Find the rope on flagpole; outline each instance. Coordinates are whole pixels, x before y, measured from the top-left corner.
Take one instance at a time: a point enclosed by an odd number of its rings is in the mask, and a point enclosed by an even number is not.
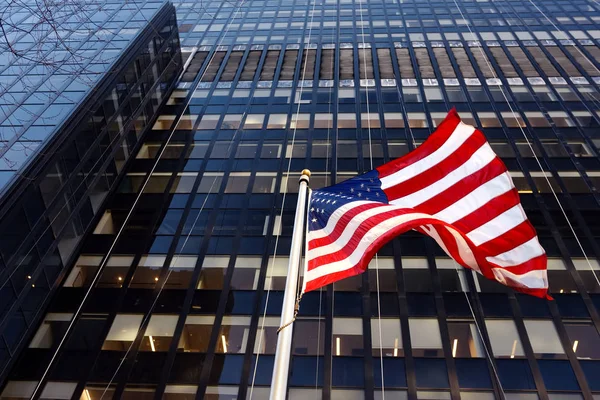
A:
[[[294,323],[297,317],[299,311],[300,303],[303,294],[301,292],[301,294],[297,296],[294,308],[294,314],[292,319],[288,322],[284,324],[277,329],[277,334],[278,334],[284,329]]]
[[[273,257],[269,267],[267,265],[267,277],[266,282],[269,282],[266,295],[259,338],[259,348],[256,357],[248,400],[252,399],[258,365],[260,354],[260,347],[262,343],[267,310],[270,297],[270,293],[272,284],[269,279],[269,272],[273,272],[276,259],[280,235],[276,235]],[[299,94],[297,98],[297,106],[295,123],[293,125],[293,129],[291,143],[291,152],[288,163],[285,184],[283,191],[283,195],[281,209],[279,216],[281,222],[288,190],[289,177],[291,169],[291,165],[296,136],[297,124],[300,108],[304,86],[304,82],[308,63],[308,56],[309,46],[305,46],[307,53],[306,61],[303,68]],[[309,28],[308,41],[308,45],[310,45],[312,33],[312,28],[316,3],[316,0],[313,0]],[[297,84],[296,89],[299,88]],[[284,183],[282,178],[282,184]]]
[[[590,270],[594,276],[597,283],[600,287],[600,280],[593,267],[573,226],[548,177],[548,175],[544,169],[535,151],[520,122],[514,109],[510,103],[500,81],[497,85],[506,102],[520,130],[544,177],[548,186],[560,209],[580,249],[589,266]],[[482,45],[479,42],[477,46],[482,56],[495,79],[498,80],[497,75],[483,51]],[[464,20],[469,31],[474,38],[475,36],[470,23],[465,17],[462,10],[458,4],[457,0],[454,0],[455,5]],[[539,11],[544,15],[545,15],[541,10]]]
[[[370,170],[374,170],[372,144],[371,121],[370,115],[369,88],[366,49],[363,13],[363,8],[362,4],[364,0],[357,0],[359,4],[362,42],[363,59],[365,74],[365,88],[367,116],[368,139],[369,143],[369,148]],[[385,400],[384,368],[383,355],[382,327],[381,320],[381,310],[380,289],[379,274],[378,255],[375,254],[376,285],[377,297],[378,323],[378,329],[380,357],[381,383],[381,388],[382,400]],[[360,94],[360,72],[359,74],[359,96]],[[361,129],[362,127],[362,117],[361,119]],[[360,104],[360,96],[359,98],[359,106]]]

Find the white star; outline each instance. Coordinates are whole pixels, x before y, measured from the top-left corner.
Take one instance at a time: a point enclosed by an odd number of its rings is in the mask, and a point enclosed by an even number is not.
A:
[[[324,212],[324,209],[321,209],[321,214],[325,213]]]
[[[360,187],[363,188],[364,186],[364,184],[361,184]]]
[[[356,195],[359,197],[363,196],[362,195],[360,192]]]
[[[354,193],[354,188],[351,188],[350,191],[352,193]]]
[[[379,197],[380,196],[379,192],[376,192],[376,196]]]
[[[313,207],[309,210],[312,212],[316,211],[315,210],[315,208]]]
[[[330,204],[334,205],[336,202],[337,201],[334,201]]]
[[[331,201],[332,200],[327,200],[327,204],[329,204]]]
[[[370,182],[373,183],[375,181],[372,179],[370,179]]]
[[[367,188],[367,192],[370,192],[372,190],[369,188]]]
[[[313,223],[317,222],[317,220],[318,219],[314,218],[311,220]]]

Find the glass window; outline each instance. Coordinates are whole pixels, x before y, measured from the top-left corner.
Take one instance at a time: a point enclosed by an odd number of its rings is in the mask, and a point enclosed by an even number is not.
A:
[[[124,280],[133,262],[134,258],[133,256],[119,256],[115,255],[110,257],[98,282],[98,287],[121,287]],[[88,286],[93,278],[93,275],[92,271],[86,271],[82,268],[82,284]],[[74,268],[72,274],[77,270]],[[73,283],[77,282],[77,278]],[[100,261],[98,261],[99,266]]]
[[[275,354],[277,345],[277,331],[280,325],[280,317],[260,317],[258,324],[254,347],[254,354]],[[297,319],[294,325],[294,334],[296,335],[299,321]],[[295,347],[293,344],[294,353],[295,355]],[[294,341],[297,338],[295,335]]]
[[[336,116],[338,116],[338,128],[342,129],[347,128],[356,128],[356,118],[355,114],[349,113],[340,113]]]
[[[425,113],[408,113],[407,116],[408,116],[409,126],[411,128],[427,128],[428,124]]]
[[[550,127],[550,125],[548,121],[545,117],[541,112],[525,112],[525,115],[529,123],[532,127]]]
[[[261,149],[261,151],[260,158],[267,159],[280,158],[281,156],[282,145],[281,144],[271,143],[264,143]]]
[[[238,129],[240,126],[243,115],[239,114],[226,114],[223,119],[223,121],[221,125],[221,129]]]
[[[384,114],[385,126],[388,128],[404,128],[404,121],[402,113],[396,113],[386,112]]]
[[[307,129],[309,128],[310,120],[310,114],[294,114],[293,113],[291,122],[290,129]]]
[[[212,173],[206,172],[202,177],[196,193],[216,193],[219,191],[223,177],[223,173]]]
[[[317,113],[315,115],[314,128],[319,129],[327,129],[332,128],[333,124],[333,115],[331,114],[325,114]]]
[[[374,357],[378,357],[382,354],[386,357],[401,357],[405,354],[403,352],[402,339],[400,325],[400,320],[395,318],[383,318],[371,317],[371,324],[372,350]]]
[[[484,357],[485,353],[477,327],[474,322],[448,321],[448,326],[451,348],[453,357],[465,358],[472,357]]]
[[[575,125],[573,121],[569,118],[566,112],[560,111],[549,111],[548,113],[550,117],[554,123],[557,127],[574,127]]]
[[[409,325],[411,344],[413,351],[413,356],[418,357],[443,357],[441,337],[439,327],[438,320],[433,318],[409,318]]]
[[[369,113],[361,113],[361,125],[363,129],[366,128],[380,128],[381,126],[379,118],[379,114],[376,112],[373,112]]]
[[[412,103],[418,103],[422,102],[422,97],[419,88],[415,87],[403,87],[402,90],[403,97],[405,102]]]
[[[225,189],[225,193],[246,193],[250,178],[250,172],[231,172],[227,180],[226,188]]]
[[[194,385],[166,385],[163,397],[166,400],[190,400],[194,398],[197,391],[198,387]],[[218,388],[208,386],[206,390],[206,398],[211,399],[209,396],[213,394],[213,390],[218,389]],[[82,400],[96,400],[93,398],[79,399]]]
[[[209,130],[216,129],[218,121],[220,117],[220,115],[204,115],[201,120],[197,128],[199,130]]]
[[[275,189],[276,179],[276,173],[261,172],[257,172],[254,182],[252,190],[253,193],[274,193]]]
[[[161,315],[154,314],[151,317],[143,337],[140,347],[140,351],[164,352],[168,351],[171,343],[178,317],[175,315]]]
[[[271,114],[268,120],[267,129],[285,129],[287,122],[287,115],[285,114]]]
[[[236,353],[241,354],[245,353],[246,349],[251,317],[249,316],[224,316],[220,327],[219,336],[215,352],[218,353]]]
[[[264,115],[262,114],[249,114],[246,118],[244,125],[244,129],[261,129],[263,125],[264,119]]]
[[[307,319],[298,319],[294,325],[294,333],[292,345],[293,353],[295,355],[310,355],[315,356],[324,354],[325,330],[325,320]],[[277,324],[275,329],[277,329],[280,322],[278,317],[277,319]]]
[[[567,332],[574,354],[580,359],[600,359],[600,336],[597,330],[591,323],[585,322],[580,323],[574,322],[564,322],[564,326]]]
[[[492,112],[478,112],[477,114],[480,120],[481,126],[482,128],[495,127],[501,127],[500,121],[497,117],[496,113]]]
[[[71,313],[48,313],[45,317],[36,334],[30,343],[28,348],[51,348],[58,344],[58,342],[62,339],[73,316]]]
[[[164,288],[169,289],[186,289],[190,286],[192,275],[196,265],[198,257],[196,256],[188,256],[177,254],[171,261],[171,263]]]
[[[130,287],[137,288],[143,288],[152,289],[159,280],[160,272],[166,260],[166,256],[155,255],[142,256],[137,267],[133,278],[130,284]]]
[[[173,124],[174,120],[175,122],[176,116],[174,115],[159,115],[155,123],[152,128],[154,130],[166,130],[170,129]]]
[[[562,346],[553,322],[548,320],[526,320],[524,322],[535,356],[539,358],[564,358],[564,350]]]
[[[333,322],[333,354],[336,356],[362,356],[364,352],[362,319],[358,318],[342,318],[334,317]]]
[[[494,355],[497,358],[507,358],[524,357],[524,351],[514,321],[510,320],[493,320],[487,319],[485,322]]]
[[[182,115],[180,119],[175,126],[176,130],[192,130],[198,117],[197,115]]]
[[[200,352],[205,353],[208,349],[211,334],[214,323],[214,316],[206,316],[188,315],[186,319],[182,334],[178,346],[178,351],[183,352]]]
[[[437,87],[425,87],[424,90],[426,98],[428,102],[439,102],[444,101],[444,99],[441,90]]]
[[[501,112],[501,115],[507,127],[512,128],[525,127],[525,124],[522,118],[518,112],[506,111],[508,112]]]
[[[102,350],[126,351],[131,343],[135,340],[143,318],[143,314],[117,314],[114,320],[110,330],[102,346]]]

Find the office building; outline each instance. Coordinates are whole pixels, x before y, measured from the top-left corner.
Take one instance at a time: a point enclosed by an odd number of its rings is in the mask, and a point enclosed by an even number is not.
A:
[[[3,380],[3,397],[28,398],[42,378],[41,398],[206,399],[268,399],[300,170],[310,168],[312,188],[329,185],[367,171],[420,145],[453,106],[465,121],[479,127],[510,170],[525,209],[547,253],[552,302],[518,294],[455,265],[433,241],[415,232],[402,235],[383,248],[367,273],[304,295],[294,330],[289,389],[289,399],[499,399],[588,400],[600,398],[600,160],[599,156],[600,6],[595,0],[427,1],[405,0],[259,0],[251,1],[176,1],[175,5],[185,69],[150,130],[102,205],[56,288],[40,322],[30,330]],[[57,352],[62,336],[77,313],[74,329]]]

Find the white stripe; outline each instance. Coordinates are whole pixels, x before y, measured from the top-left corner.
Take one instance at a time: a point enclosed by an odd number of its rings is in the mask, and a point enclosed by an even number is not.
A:
[[[509,267],[519,265],[545,253],[536,236],[528,241],[504,253],[494,256],[486,257],[486,260],[501,267]]]
[[[417,206],[437,195],[443,191],[451,187],[461,180],[487,166],[496,156],[488,143],[485,143],[461,166],[434,183],[420,190],[403,197],[390,202],[392,204],[397,204],[412,208]]]
[[[440,226],[440,229],[445,229],[453,235],[458,251],[460,258],[472,269],[480,273],[480,269],[473,253],[471,249],[461,234],[460,234],[454,229],[444,226]],[[422,226],[422,227],[427,233],[431,237],[437,242],[447,255],[453,258],[453,255],[448,250],[445,244],[439,234],[436,227],[432,225]]]
[[[309,259],[315,258],[314,253],[318,251],[319,253],[324,254],[333,253],[346,246],[355,236],[356,231],[361,223],[372,217],[374,217],[380,214],[396,210],[401,210],[401,207],[385,205],[387,206],[374,208],[360,212],[351,219],[346,225],[340,236],[333,242],[327,245],[317,247],[308,250],[307,255]],[[315,239],[312,232],[309,232],[308,237],[309,242]],[[432,217],[427,214],[420,214],[430,218]]]
[[[403,182],[433,167],[441,162],[456,151],[474,132],[475,128],[461,122],[457,126],[454,131],[440,148],[422,159],[386,177],[380,178],[383,190]]]
[[[491,200],[511,190],[514,186],[509,174],[505,172],[478,187],[467,195],[443,210],[435,214],[435,216],[449,223],[453,223],[461,219],[487,204]]]
[[[363,237],[353,252],[350,256],[342,260],[320,266],[305,273],[305,280],[310,281],[330,274],[347,270],[355,266],[360,260],[368,247],[382,235],[389,230],[399,225],[412,221],[424,218],[430,218],[430,215],[419,213],[408,213],[408,214],[397,216],[386,220],[371,228]],[[322,251],[327,245],[314,250],[313,256],[307,257],[309,259],[318,257],[324,255],[331,254],[327,251]]]
[[[511,281],[515,281],[527,288],[534,289],[544,289],[548,288],[547,270],[533,270],[520,275],[515,274],[507,270],[500,268],[493,268],[492,271],[496,279],[501,283],[506,285]],[[514,282],[513,284],[510,286],[514,286]]]
[[[520,204],[517,205],[504,212],[491,220],[475,229],[467,234],[467,237],[472,240],[475,245],[478,246],[491,240],[496,238],[525,221],[526,217]]]
[[[327,224],[324,228],[310,232],[311,239],[318,239],[327,236],[332,232],[340,218],[344,215],[349,211],[357,207],[367,204],[385,204],[371,201],[353,201],[342,206],[335,210],[332,214],[328,220]],[[317,208],[320,205],[316,204]]]

